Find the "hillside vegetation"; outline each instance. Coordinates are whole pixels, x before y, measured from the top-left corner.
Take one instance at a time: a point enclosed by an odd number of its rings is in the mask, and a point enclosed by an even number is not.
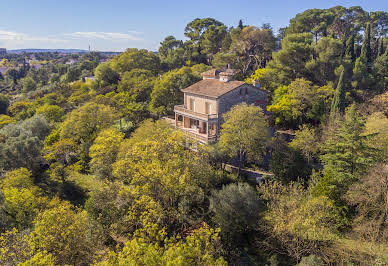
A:
[[[338,6],[329,9],[310,9],[296,15],[276,36],[268,23],[261,26],[244,25],[242,21],[234,28],[212,18],[195,19],[184,28],[185,42],[169,35],[161,42],[158,52],[131,48],[113,57],[96,53],[61,55],[57,53],[13,54],[4,56],[0,64],[8,69],[0,79],[0,265],[343,265],[388,265],[388,12],[368,12],[358,7],[345,8]],[[258,107],[241,104],[227,112],[218,144],[198,146],[180,132],[169,126],[161,117],[173,114],[174,105],[184,102],[181,90],[201,80],[200,73],[213,68],[224,69],[228,66],[236,70],[238,79],[251,83],[256,79],[269,94],[268,116]],[[236,155],[240,166],[266,170],[274,174],[264,177],[258,185],[241,173],[231,174],[224,169],[225,163],[236,161]],[[271,128],[279,131],[273,137],[265,134]],[[290,139],[280,132],[292,132]]]

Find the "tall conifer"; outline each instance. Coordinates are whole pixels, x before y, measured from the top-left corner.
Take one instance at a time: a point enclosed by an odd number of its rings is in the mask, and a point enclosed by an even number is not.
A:
[[[335,115],[335,114],[339,113],[343,114],[345,109],[345,95],[346,97],[345,90],[345,85],[344,76],[345,70],[346,69],[342,68],[341,74],[338,82],[334,97],[332,102],[331,111],[331,115]]]

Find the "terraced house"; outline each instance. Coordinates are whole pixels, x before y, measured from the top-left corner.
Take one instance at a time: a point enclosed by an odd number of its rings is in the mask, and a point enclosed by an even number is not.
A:
[[[266,110],[267,92],[261,89],[256,81],[253,86],[242,81],[233,80],[234,72],[230,69],[223,72],[213,69],[201,74],[204,79],[182,90],[184,94],[184,104],[175,106],[174,108],[175,116],[175,126],[196,139],[202,143],[206,143],[213,142],[218,140],[221,126],[223,122],[223,114],[229,111],[231,107],[240,103],[254,104],[260,106],[264,111]]]

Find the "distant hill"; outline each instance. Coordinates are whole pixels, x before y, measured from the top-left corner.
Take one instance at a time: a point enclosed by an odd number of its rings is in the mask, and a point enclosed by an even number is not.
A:
[[[36,49],[30,48],[32,49],[23,49],[7,50],[7,53],[39,53],[50,52],[69,53],[85,53],[89,52],[87,50],[75,49]]]
[[[7,50],[7,53],[17,53],[15,54],[24,53],[47,53],[49,52],[54,53],[54,52],[71,54],[72,53],[87,53],[88,51],[89,50],[75,49],[36,49],[30,48],[32,49],[21,49]],[[100,53],[107,54],[120,54],[120,52],[101,51],[99,51]]]

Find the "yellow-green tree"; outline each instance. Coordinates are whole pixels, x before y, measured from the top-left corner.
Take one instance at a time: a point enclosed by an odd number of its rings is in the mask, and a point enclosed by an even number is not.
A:
[[[48,199],[42,196],[42,193],[39,187],[35,186],[30,171],[25,168],[20,168],[6,173],[0,183],[0,187],[3,195],[3,209],[9,221],[8,226],[13,226],[21,229],[30,226],[33,220],[39,211],[47,205]]]
[[[124,136],[125,135],[118,130],[114,128],[109,128],[100,132],[97,136],[89,150],[89,155],[91,159],[90,163],[90,168],[92,172],[96,175],[101,178],[112,179],[112,167],[111,165],[115,162],[119,147],[120,144],[123,140]]]
[[[324,196],[316,197],[312,197],[308,191],[303,188],[300,184],[294,183],[285,186],[275,181],[261,184],[259,190],[262,199],[267,204],[267,209],[262,215],[262,219],[259,224],[259,230],[265,235],[265,239],[260,239],[259,242],[263,247],[269,245],[280,253],[284,252],[297,262],[304,256],[311,254],[318,254],[324,248],[334,242],[337,238],[339,233],[339,229],[342,224],[341,215],[333,201]]]
[[[255,161],[261,158],[262,150],[265,145],[268,134],[267,122],[266,121],[262,109],[256,106],[244,104],[237,105],[231,108],[224,116],[225,122],[222,126],[219,144],[222,150],[232,158],[237,156],[239,164],[238,165],[238,178],[240,175],[240,171],[246,156],[249,161]]]
[[[136,237],[126,243],[122,251],[117,253],[112,252],[107,260],[95,265],[183,265],[228,265],[221,255],[221,246],[220,239],[218,235],[219,231],[205,226],[193,231],[185,238],[181,240],[178,238],[166,238],[162,232],[159,232],[160,240],[165,243],[162,245],[156,242],[150,242],[141,237]]]
[[[100,245],[98,238],[98,231],[93,230],[92,226],[86,212],[79,210],[74,210],[70,204],[63,202],[39,214],[34,221],[34,231],[32,232],[30,241],[33,248],[34,252],[47,252],[53,255],[55,259],[55,264],[65,265],[64,264],[80,265],[92,262],[96,250]]]
[[[46,104],[45,105],[38,107],[36,111],[36,114],[43,114],[43,115],[48,121],[53,122],[61,122],[64,115],[64,110],[60,107],[56,105],[52,105]]]
[[[87,160],[89,148],[92,144],[94,139],[101,130],[106,128],[113,124],[113,123],[117,118],[118,116],[114,109],[108,106],[91,102],[89,102],[81,107],[72,111],[67,118],[62,124],[60,130],[60,139],[70,139],[74,141],[79,147],[81,159],[86,162]]]
[[[173,130],[162,122],[155,123],[151,122],[146,122],[134,133],[134,137],[127,141],[122,143],[117,160],[113,165],[113,173],[114,177],[130,186],[134,195],[146,195],[158,202],[166,212],[171,219],[171,222],[181,220],[202,219],[205,213],[206,205],[204,201],[206,192],[207,194],[213,185],[218,182],[218,176],[205,161],[191,152],[186,147],[186,140],[182,133]]]

